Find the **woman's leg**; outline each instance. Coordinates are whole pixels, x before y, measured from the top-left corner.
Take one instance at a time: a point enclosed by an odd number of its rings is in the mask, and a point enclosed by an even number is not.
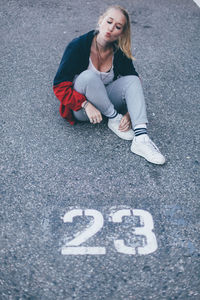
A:
[[[115,109],[119,112],[122,112],[124,115],[127,111],[129,112],[133,129],[137,125],[144,124],[148,123],[146,111],[146,106],[143,92],[140,80],[137,76],[128,75],[130,76],[125,76],[118,79],[113,82],[106,87],[107,92],[109,98],[114,105]]]
[[[103,83],[97,74],[96,74],[90,70],[86,70],[80,74],[76,79],[74,85],[74,89],[80,93],[85,95],[88,101],[94,105],[102,114],[109,118],[113,118],[117,115],[117,111],[115,109],[107,94],[107,92]],[[84,110],[85,109],[82,109],[78,111],[73,111],[74,116],[77,120],[82,121],[89,121],[89,120]]]
[[[132,152],[143,157],[150,162],[156,164],[164,164],[165,160],[164,156],[160,152],[156,146],[151,140],[147,134],[146,123],[148,122],[146,112],[146,107],[142,88],[140,80],[137,76],[125,76],[118,79],[106,87],[108,95],[115,107],[118,111],[123,110],[127,110],[124,113],[128,110],[131,120],[134,131],[135,136],[132,142],[131,149]]]
[[[117,135],[121,138],[127,140],[132,140],[134,136],[132,129],[123,132],[119,130],[119,126],[122,116],[117,111],[108,96],[107,91],[102,81],[97,74],[89,70],[86,70],[79,75],[76,79],[74,86],[75,90],[85,95],[88,101],[92,103],[100,112],[108,118],[108,127]],[[81,110],[73,112],[75,118],[80,121],[88,121],[89,119],[86,114],[83,108]]]

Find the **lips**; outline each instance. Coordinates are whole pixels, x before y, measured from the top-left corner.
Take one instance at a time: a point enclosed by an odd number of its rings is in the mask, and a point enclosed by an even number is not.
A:
[[[108,37],[112,36],[111,35],[111,33],[107,32],[106,35]]]

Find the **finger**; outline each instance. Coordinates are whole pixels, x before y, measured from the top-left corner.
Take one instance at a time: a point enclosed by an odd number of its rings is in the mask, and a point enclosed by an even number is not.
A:
[[[126,128],[128,124],[129,123],[123,123],[119,125],[119,128],[120,130]]]
[[[120,123],[118,128],[119,128],[120,131],[124,126],[125,125]]]
[[[90,116],[90,122],[94,124],[96,120],[96,116],[93,114],[94,115]]]
[[[95,123],[99,123],[99,116],[95,116],[94,119]]]
[[[102,120],[102,116],[100,115],[98,119],[98,123],[100,123]]]
[[[102,119],[102,118],[101,114],[98,114],[96,118],[97,123],[100,123]]]
[[[130,130],[129,129],[129,127],[125,127],[125,128],[119,130],[123,132]]]
[[[126,119],[123,117],[120,122],[120,124],[124,124],[122,123],[126,122]]]
[[[94,119],[94,124],[99,123],[100,123],[100,119],[97,117],[95,118]]]
[[[122,127],[129,122],[127,120],[126,118],[122,118],[122,119],[119,126]]]
[[[130,125],[131,124],[127,123],[121,128],[119,129],[122,131],[128,131],[126,130],[130,129]]]

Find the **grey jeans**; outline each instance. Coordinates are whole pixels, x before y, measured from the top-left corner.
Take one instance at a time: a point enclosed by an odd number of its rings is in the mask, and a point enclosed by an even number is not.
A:
[[[85,70],[77,77],[74,83],[74,89],[78,92],[85,95],[88,101],[94,105],[104,116],[110,118],[116,114],[116,111],[120,113],[124,114],[128,111],[129,112],[133,128],[137,125],[145,123],[148,123],[146,112],[146,108],[145,101],[141,84],[140,80],[137,76],[131,75],[121,77],[106,86],[103,83],[99,76],[90,70]],[[83,108],[78,111],[73,111],[73,114],[76,119],[80,121],[90,121]]]

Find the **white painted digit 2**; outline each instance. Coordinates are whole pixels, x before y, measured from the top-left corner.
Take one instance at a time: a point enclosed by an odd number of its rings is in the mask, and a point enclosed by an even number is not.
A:
[[[138,254],[143,255],[149,254],[157,250],[157,241],[155,235],[152,231],[154,228],[153,221],[152,217],[150,213],[144,210],[134,209],[136,210],[124,209],[123,209],[111,214],[112,220],[115,223],[121,223],[122,221],[122,217],[125,216],[131,216],[132,214],[135,216],[139,216],[140,218],[142,227],[134,227],[136,235],[140,235],[145,236],[145,244],[144,246],[136,247],[138,248],[134,247],[127,246],[124,244],[124,240],[115,240],[114,243],[116,250],[121,253],[128,254],[132,254],[132,255],[136,254],[136,248]]]
[[[92,216],[94,219],[94,223],[92,224],[82,232],[78,234],[79,235],[69,242],[66,243],[62,248],[61,253],[64,255],[81,255],[88,254],[92,255],[103,254],[107,253],[105,247],[89,247],[79,246],[91,237],[95,235],[103,226],[104,220],[102,215],[99,211],[91,209],[81,210],[83,209],[73,209],[65,214],[63,220],[65,223],[68,222],[73,222],[73,218],[77,216],[83,216],[85,213],[85,216]]]

